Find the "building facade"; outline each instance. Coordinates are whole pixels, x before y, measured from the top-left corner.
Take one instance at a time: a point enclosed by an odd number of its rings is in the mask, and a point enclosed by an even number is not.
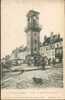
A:
[[[54,59],[57,60],[62,60],[63,58],[63,40],[58,33],[58,35],[51,34],[51,36],[46,38],[40,47],[40,53],[42,56],[46,56],[49,60],[50,58],[52,62]]]

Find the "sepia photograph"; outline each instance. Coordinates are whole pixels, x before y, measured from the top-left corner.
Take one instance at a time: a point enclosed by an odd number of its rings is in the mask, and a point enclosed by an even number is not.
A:
[[[29,89],[41,89],[43,90],[48,88],[49,90],[50,88],[63,89],[64,87],[64,0],[1,0],[1,88],[2,90],[6,89],[7,90],[12,89],[16,90],[17,89],[22,91],[22,89],[26,90]]]

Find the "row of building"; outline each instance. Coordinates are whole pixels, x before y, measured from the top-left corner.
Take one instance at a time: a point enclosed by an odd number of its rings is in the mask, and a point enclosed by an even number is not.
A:
[[[61,35],[59,34],[55,34],[51,33],[51,35],[49,37],[45,36],[44,35],[44,39],[43,43],[40,43],[40,48],[39,52],[42,57],[47,57],[47,59],[52,61],[55,60],[57,62],[62,62],[63,60],[63,38],[59,36]],[[22,48],[24,47],[22,47],[18,47],[20,48],[15,48],[17,49],[13,50],[9,58],[9,62],[10,61],[14,63],[16,63],[16,60],[19,64],[23,63],[23,62],[26,58],[26,57],[28,54],[27,47]]]
[[[63,59],[63,38],[59,36],[61,35],[59,34],[53,34],[53,33],[52,31],[50,37],[46,37],[45,35],[44,40],[45,41],[41,44],[40,49],[40,53],[42,56],[46,56],[48,59],[53,60],[55,59],[57,62],[57,60],[62,61]]]

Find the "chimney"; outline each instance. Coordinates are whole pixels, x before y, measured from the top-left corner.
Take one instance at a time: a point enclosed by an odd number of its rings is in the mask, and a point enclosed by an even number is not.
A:
[[[58,39],[60,39],[60,34],[58,34]]]

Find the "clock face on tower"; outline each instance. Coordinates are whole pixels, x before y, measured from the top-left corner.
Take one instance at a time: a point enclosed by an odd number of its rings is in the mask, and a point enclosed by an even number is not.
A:
[[[33,16],[33,22],[36,23],[37,23],[37,20],[36,16]]]
[[[34,28],[38,27],[38,20],[36,16],[33,16],[32,21],[32,23],[30,24],[32,24]]]
[[[33,19],[36,20],[36,16],[33,16]]]

